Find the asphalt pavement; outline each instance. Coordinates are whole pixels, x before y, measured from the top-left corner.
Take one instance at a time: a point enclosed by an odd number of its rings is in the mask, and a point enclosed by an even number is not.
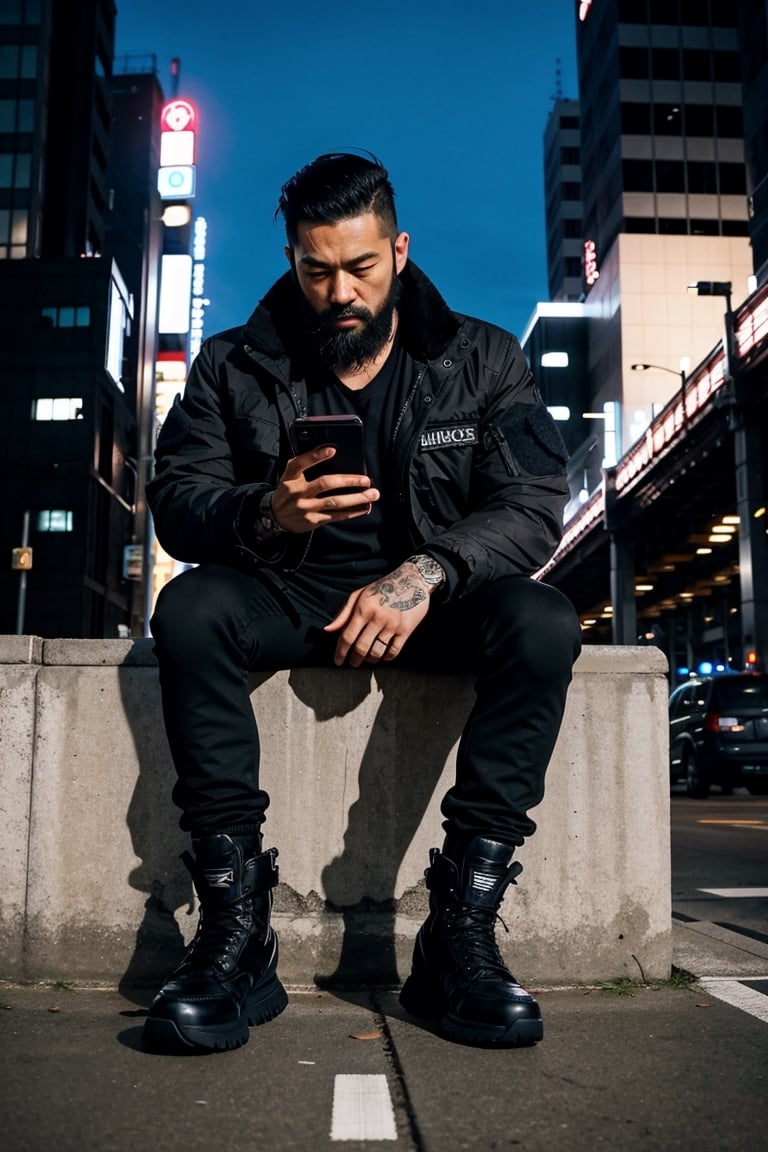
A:
[[[675,923],[675,960],[703,979],[642,986],[621,984],[537,990],[545,1022],[544,1042],[530,1049],[498,1051],[465,1047],[442,1040],[431,1027],[404,1014],[393,991],[348,994],[314,991],[291,992],[289,1008],[274,1021],[251,1031],[249,1044],[232,1053],[178,1057],[148,1054],[139,1044],[144,1007],[112,990],[71,989],[61,986],[0,984],[0,1147],[11,1152],[143,1152],[149,1149],[230,1152],[312,1152],[341,1145],[349,1149],[390,1148],[411,1152],[560,1152],[697,1150],[701,1152],[752,1152],[765,1145],[768,1053],[768,945],[752,939],[713,940],[694,925]]]

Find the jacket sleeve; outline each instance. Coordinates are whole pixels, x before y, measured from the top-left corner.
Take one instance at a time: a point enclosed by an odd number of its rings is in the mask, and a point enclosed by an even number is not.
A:
[[[226,391],[219,383],[213,353],[214,341],[204,343],[191,369],[183,396],[177,396],[160,430],[155,453],[155,475],[147,486],[147,500],[153,515],[157,538],[164,549],[176,559],[190,563],[220,561],[243,552],[238,523],[245,500],[250,504],[268,489],[268,484],[238,484],[227,430]]]
[[[488,374],[488,398],[479,427],[479,441],[472,471],[468,513],[461,519],[424,541],[425,549],[444,563],[448,574],[446,600],[480,589],[485,582],[504,576],[532,576],[551,558],[562,537],[564,509],[569,497],[566,469],[568,454],[560,432],[542,400],[518,341],[510,335],[500,358],[501,365],[486,364],[481,370]]]

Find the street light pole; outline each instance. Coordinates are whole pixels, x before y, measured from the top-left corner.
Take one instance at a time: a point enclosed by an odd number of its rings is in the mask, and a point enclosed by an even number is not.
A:
[[[668,373],[677,376],[680,381],[680,395],[682,410],[682,425],[684,429],[687,424],[686,401],[686,397],[687,375],[686,370],[682,368],[678,371],[664,366],[648,363],[636,363],[631,365],[631,370],[640,372],[652,370]]]
[[[764,464],[762,458],[762,423],[752,404],[737,352],[730,282],[699,282],[688,289],[699,295],[722,296],[726,299],[724,357],[724,402],[728,407],[729,426],[733,432],[737,512],[739,516],[739,559],[741,615],[742,664],[746,663],[747,652],[757,652],[758,667],[764,670],[768,643],[768,536],[758,511],[764,504]]]

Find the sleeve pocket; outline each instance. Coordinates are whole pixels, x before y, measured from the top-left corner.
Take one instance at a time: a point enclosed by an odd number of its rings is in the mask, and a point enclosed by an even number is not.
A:
[[[544,404],[525,405],[515,404],[507,411],[501,421],[501,428],[513,455],[522,471],[532,476],[559,475],[565,474],[568,457],[568,451],[554,420]]]

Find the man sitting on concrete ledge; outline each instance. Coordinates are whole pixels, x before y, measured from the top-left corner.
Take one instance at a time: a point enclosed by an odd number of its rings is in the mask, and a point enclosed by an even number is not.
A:
[[[249,697],[248,672],[336,664],[357,667],[385,662],[436,672],[472,672],[477,697],[459,743],[455,783],[442,800],[445,840],[429,862],[430,913],[419,934],[400,1002],[414,1015],[435,1019],[443,1035],[460,1042],[511,1046],[535,1043],[544,1034],[538,1005],[504,966],[493,930],[503,893],[521,869],[512,854],[536,829],[527,812],[540,802],[580,639],[575,612],[560,592],[530,578],[555,552],[567,495],[565,448],[536,388],[517,340],[507,331],[451,311],[431,283],[408,258],[409,236],[398,229],[391,183],[379,161],[351,153],[320,156],[285,183],[277,206],[286,228],[289,270],[268,292],[245,326],[207,339],[158,437],[156,476],[147,489],[159,541],[177,559],[196,564],[162,589],[153,619],[166,730],[178,778],[173,794],[195,855],[186,857],[200,897],[200,924],[185,958],[152,1002],[143,1032],[146,1045],[161,1050],[222,1050],[246,1043],[249,1028],[281,1013],[288,999],[277,975],[277,939],[269,923],[278,851],[263,850],[261,830],[269,798],[259,786],[259,736]],[[414,746],[412,772],[419,773],[419,749]]]

